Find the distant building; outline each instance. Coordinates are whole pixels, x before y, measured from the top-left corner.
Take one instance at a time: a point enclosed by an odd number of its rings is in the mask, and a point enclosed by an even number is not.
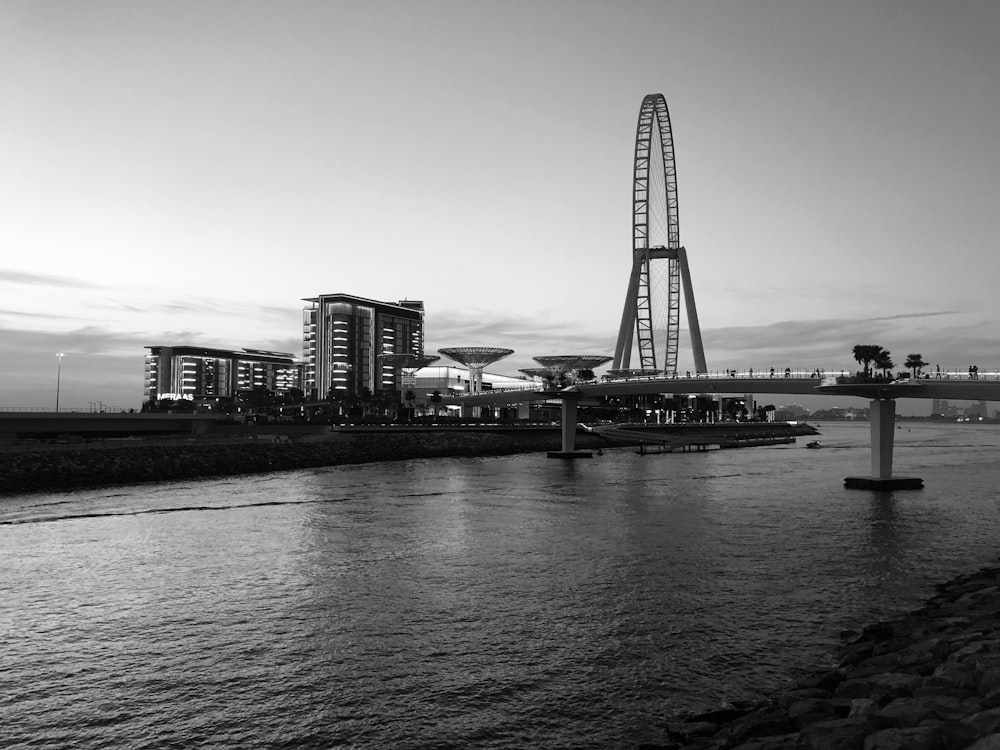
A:
[[[778,421],[792,421],[804,419],[810,417],[810,411],[806,408],[796,403],[778,406],[774,417]]]
[[[811,416],[813,420],[868,420],[870,417],[870,410],[866,407],[832,407],[832,408],[817,410],[813,412]]]
[[[435,390],[444,396],[455,396],[469,393],[470,383],[470,374],[467,368],[451,366],[430,366],[417,370],[410,386],[409,381],[406,387],[411,387],[418,400],[426,400]],[[541,387],[539,383],[523,377],[514,377],[482,372],[482,385],[483,391],[506,389],[535,389]]]
[[[982,401],[973,402],[963,410],[963,416],[969,419],[980,420],[984,419],[988,416],[987,401]]]
[[[401,389],[400,374],[396,368],[380,360],[378,355],[390,353],[423,355],[424,341],[424,307],[421,301],[382,302],[351,295],[338,293],[303,299],[310,305],[303,310],[303,387],[309,400],[325,400],[331,391],[347,396],[362,393],[366,388],[374,394],[379,391],[397,391]]]
[[[144,401],[154,401],[166,398],[202,401],[227,400],[236,396],[238,392],[252,390],[259,386],[279,394],[301,386],[301,368],[292,354],[254,349],[232,350],[182,345],[178,346],[146,346],[151,352],[145,356],[145,376]]]
[[[951,404],[947,399],[932,399],[931,415],[941,418],[954,419],[959,416],[959,408],[955,405]]]

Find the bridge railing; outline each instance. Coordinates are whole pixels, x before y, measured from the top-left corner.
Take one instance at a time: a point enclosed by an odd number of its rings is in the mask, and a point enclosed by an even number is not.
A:
[[[102,408],[94,407],[60,407],[57,413],[54,407],[23,406],[0,406],[0,413],[40,413],[79,414],[83,413],[90,414],[111,414],[128,413],[130,410],[117,406],[106,406]]]
[[[605,375],[599,379],[603,382],[620,382],[680,379],[705,379],[714,380],[737,379],[750,379],[765,380],[786,378],[795,379],[815,379],[822,380],[833,377],[848,377],[858,374],[857,369],[836,369],[816,368],[811,370],[786,368],[779,369],[763,368],[743,368],[702,373],[686,372],[679,372],[675,375],[634,375],[616,377]],[[940,370],[924,370],[918,379],[923,380],[941,379],[967,381],[1000,380],[1000,369],[982,370],[944,369]],[[903,373],[903,379],[912,376],[908,373]]]

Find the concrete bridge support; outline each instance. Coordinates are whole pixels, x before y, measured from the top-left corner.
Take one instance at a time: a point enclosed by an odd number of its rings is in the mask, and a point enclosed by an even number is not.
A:
[[[923,479],[912,477],[894,477],[892,472],[895,429],[895,399],[874,399],[870,401],[871,477],[845,477],[845,488],[886,490],[903,489],[919,489],[923,487]]]
[[[593,454],[589,451],[576,451],[575,442],[578,419],[577,420],[579,395],[571,393],[562,393],[561,418],[561,450],[548,452],[548,458],[590,458]]]
[[[883,480],[892,479],[892,467],[894,446],[895,414],[895,400],[890,398],[885,400],[871,400],[870,405],[871,458],[872,479]]]

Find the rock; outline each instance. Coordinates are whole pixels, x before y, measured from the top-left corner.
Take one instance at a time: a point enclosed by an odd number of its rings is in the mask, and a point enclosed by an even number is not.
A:
[[[972,714],[982,711],[983,707],[978,700],[970,698],[958,698],[950,696],[941,695],[937,696],[925,696],[921,698],[923,705],[931,712],[944,721],[961,719]]]
[[[981,676],[976,670],[965,664],[955,661],[947,661],[936,668],[930,677],[924,678],[922,686],[947,685],[968,690],[976,690]]]
[[[849,678],[843,681],[837,688],[834,694],[834,700],[848,703],[855,698],[864,697],[868,697],[872,691],[872,684],[866,679]]]
[[[917,688],[922,686],[923,680],[920,676],[912,674],[896,672],[888,672],[869,676],[866,679],[876,688],[887,693],[895,693],[894,697],[911,694]]]
[[[855,748],[861,748],[865,737],[870,733],[871,727],[866,720],[858,718],[847,718],[831,721],[819,722],[802,728],[799,734],[799,747],[803,750],[849,750]]]
[[[798,729],[807,724],[828,720],[836,718],[833,708],[828,700],[816,698],[808,698],[791,704],[787,709],[787,714]]]
[[[1000,640],[992,639],[987,640],[979,640],[964,646],[951,654],[950,658],[954,660],[961,660],[966,656],[977,654],[996,652],[1000,651]]]
[[[807,689],[812,688],[829,691],[834,691],[844,678],[844,671],[841,669],[834,669],[818,673],[810,677],[804,678],[797,681],[798,688]]]
[[[873,733],[864,739],[863,750],[948,750],[942,746],[942,734],[940,728],[935,726],[924,726],[899,729],[895,728],[885,729]]]
[[[859,634],[843,633],[844,638],[857,637],[840,649],[840,667],[801,678],[766,705],[736,716],[719,714],[714,733],[705,727],[703,734],[689,734],[690,742],[682,750],[885,750],[1000,750],[1000,569],[994,568],[954,579],[937,587],[938,593],[922,607],[903,618],[866,627]]]
[[[869,718],[874,724],[883,728],[904,728],[916,726],[923,720],[933,715],[932,711],[918,699],[907,697],[895,699],[888,704],[873,712]]]
[[[851,701],[848,717],[865,717],[879,706],[872,698],[856,698]]]
[[[841,667],[849,667],[873,656],[873,644],[869,642],[863,642],[861,643],[854,643],[847,646],[842,650],[839,663]]]
[[[689,721],[673,723],[668,726],[668,734],[671,739],[678,740],[682,742],[689,742],[694,738],[701,736],[714,735],[719,729],[719,724],[707,721]]]
[[[788,708],[793,704],[798,702],[816,699],[821,700],[829,699],[833,695],[829,690],[818,688],[796,688],[784,691],[777,699],[778,705],[783,708]]]
[[[869,674],[875,674],[895,671],[899,665],[901,658],[898,652],[890,652],[870,657],[859,662],[853,665],[852,674],[853,677],[863,677]]]
[[[796,727],[785,711],[775,707],[770,707],[757,710],[732,722],[717,733],[718,738],[726,740],[727,744],[742,742],[755,738],[766,736],[781,735],[794,731]]]
[[[973,743],[965,747],[964,750],[1000,750],[1000,733],[996,734],[991,734],[981,738]]]
[[[1000,732],[1000,708],[991,708],[967,716],[961,720],[961,723],[974,728],[981,735],[991,734]]]
[[[767,737],[761,737],[736,746],[731,750],[794,750],[797,748],[798,736],[797,732],[792,734],[778,735]]]

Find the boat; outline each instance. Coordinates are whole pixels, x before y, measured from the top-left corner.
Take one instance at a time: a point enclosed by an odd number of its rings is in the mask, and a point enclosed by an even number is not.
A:
[[[811,449],[818,449],[823,447],[819,441],[811,441],[806,444],[806,448]]]

